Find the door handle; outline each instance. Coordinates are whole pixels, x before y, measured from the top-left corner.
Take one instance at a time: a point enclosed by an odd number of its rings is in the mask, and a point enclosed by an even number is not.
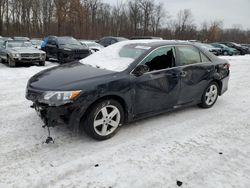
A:
[[[181,71],[180,74],[181,77],[186,77],[187,76],[187,72],[185,71]]]

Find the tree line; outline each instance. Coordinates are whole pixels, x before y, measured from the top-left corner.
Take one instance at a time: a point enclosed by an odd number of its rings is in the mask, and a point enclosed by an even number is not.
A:
[[[230,29],[223,29],[223,22],[217,20],[209,23],[204,21],[200,26],[196,25],[191,10],[188,9],[180,10],[176,16],[170,16],[162,3],[157,3],[152,0],[130,0],[124,3],[118,1],[116,5],[111,5],[100,0],[0,0],[0,35],[5,36],[17,36],[40,37],[50,35],[69,36],[73,36],[77,38],[90,39],[97,39],[104,36],[121,36],[129,38],[133,36],[143,35],[144,36],[158,36],[167,39],[198,40],[207,42],[220,41],[232,41],[242,43],[250,43],[250,30],[243,30],[240,25],[235,25]]]

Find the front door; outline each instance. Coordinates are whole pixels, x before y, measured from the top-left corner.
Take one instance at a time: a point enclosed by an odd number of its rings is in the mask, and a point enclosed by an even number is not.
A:
[[[134,114],[138,115],[148,113],[156,113],[172,107],[176,105],[178,97],[178,93],[180,89],[179,70],[175,65],[175,49],[172,47],[162,47],[155,50],[148,55],[146,59],[145,58],[141,64],[146,64],[149,68],[149,72],[137,77],[131,74],[132,93],[134,104]]]

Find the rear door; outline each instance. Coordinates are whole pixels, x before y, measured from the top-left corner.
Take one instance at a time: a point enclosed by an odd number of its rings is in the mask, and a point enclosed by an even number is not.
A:
[[[181,87],[178,101],[178,105],[184,105],[182,104],[192,103],[200,100],[205,89],[207,87],[211,80],[211,75],[214,71],[214,67],[213,64],[207,56],[197,48],[189,45],[185,45],[187,46],[177,46],[178,59],[180,67],[180,83]]]
[[[175,51],[174,47],[160,47],[147,56],[140,64],[146,64],[150,69],[150,71],[138,77],[131,75],[131,82],[133,95],[134,113],[139,116],[143,114],[159,112],[172,107],[176,105],[180,88],[179,76],[179,71],[177,67],[175,67]]]

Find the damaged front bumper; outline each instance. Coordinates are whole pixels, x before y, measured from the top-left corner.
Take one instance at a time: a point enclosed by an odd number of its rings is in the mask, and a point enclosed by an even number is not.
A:
[[[36,102],[30,107],[35,109],[37,113],[43,121],[46,126],[49,127],[53,127],[60,124],[68,124],[70,120],[71,115],[73,111],[73,109],[69,106],[71,105],[66,105],[57,107],[49,106],[45,104],[41,104],[41,103]]]

